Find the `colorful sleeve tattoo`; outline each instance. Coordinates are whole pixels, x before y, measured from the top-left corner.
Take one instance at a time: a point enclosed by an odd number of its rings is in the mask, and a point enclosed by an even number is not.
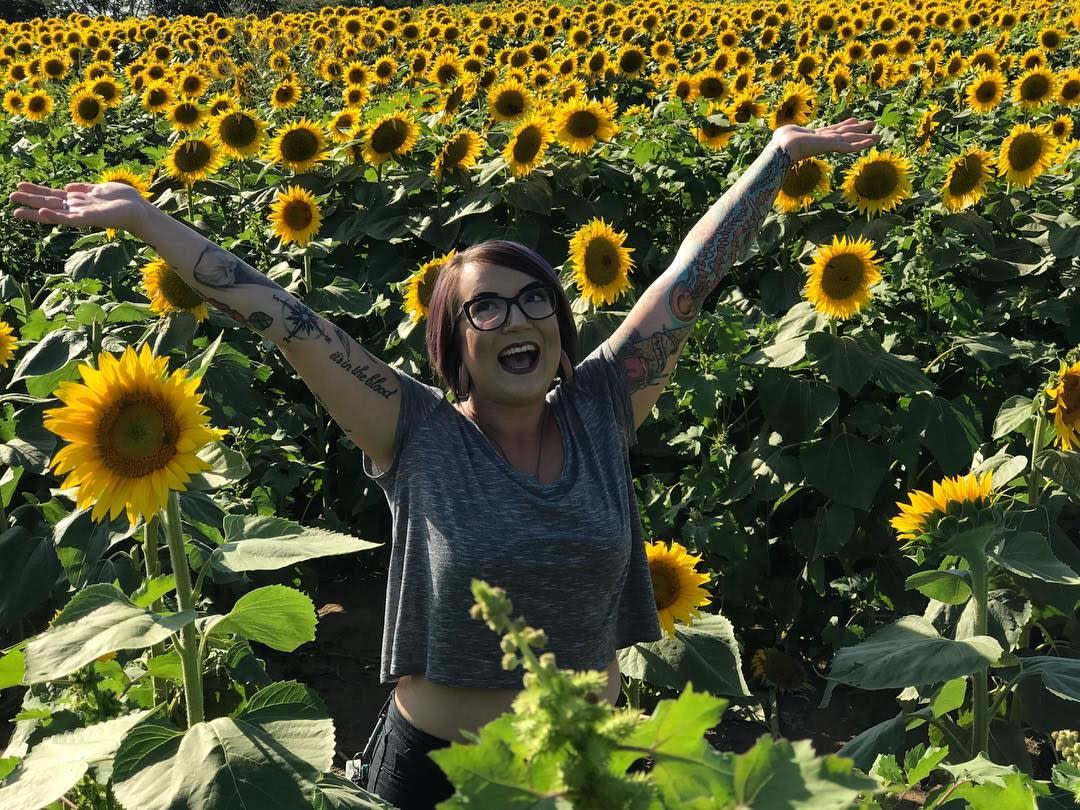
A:
[[[650,287],[639,303],[646,303],[646,315],[633,325],[628,338],[612,348],[624,368],[631,393],[651,385],[664,384],[706,298],[715,288],[747,244],[756,234],[771,207],[792,162],[790,155],[778,144],[771,142],[732,186],[693,227],[682,243],[671,265]]]

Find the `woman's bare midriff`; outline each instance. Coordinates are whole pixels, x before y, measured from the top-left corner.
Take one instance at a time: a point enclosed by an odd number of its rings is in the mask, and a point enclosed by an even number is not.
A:
[[[500,688],[496,689],[448,686],[432,682],[420,675],[400,676],[395,689],[395,704],[405,718],[414,726],[428,733],[446,740],[462,743],[469,742],[459,731],[464,729],[475,733],[480,728],[504,713],[512,710],[512,702],[521,690],[513,688]],[[609,678],[600,697],[614,705],[620,692],[621,684],[617,657],[605,668]]]

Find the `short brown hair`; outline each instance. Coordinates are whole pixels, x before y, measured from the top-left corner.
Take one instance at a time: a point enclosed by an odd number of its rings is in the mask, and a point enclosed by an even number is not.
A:
[[[556,294],[556,316],[559,326],[561,347],[566,353],[572,366],[577,365],[578,335],[570,304],[557,274],[551,264],[536,252],[523,244],[506,240],[486,240],[457,253],[440,268],[428,306],[426,333],[426,346],[430,365],[445,390],[453,391],[458,400],[462,396],[457,389],[458,374],[463,361],[456,337],[457,315],[463,303],[460,299],[459,280],[465,265],[471,263],[484,263],[508,267],[548,283]]]

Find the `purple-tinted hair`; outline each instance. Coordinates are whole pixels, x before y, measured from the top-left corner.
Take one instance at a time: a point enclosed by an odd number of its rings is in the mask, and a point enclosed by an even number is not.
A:
[[[445,390],[453,391],[458,399],[457,381],[463,358],[457,341],[457,325],[465,319],[456,318],[463,304],[459,292],[459,280],[466,263],[482,263],[507,267],[548,283],[556,293],[556,317],[558,321],[562,350],[566,352],[572,366],[577,365],[578,335],[570,305],[557,273],[547,260],[526,245],[506,240],[487,240],[460,251],[440,268],[428,305],[426,333],[426,345],[429,362]]]

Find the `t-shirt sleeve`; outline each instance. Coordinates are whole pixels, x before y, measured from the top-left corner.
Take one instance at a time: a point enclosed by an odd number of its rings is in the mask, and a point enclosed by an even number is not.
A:
[[[628,448],[637,444],[630,393],[623,371],[619,362],[612,352],[608,341],[606,339],[587,357],[574,368],[574,387],[579,395],[590,398],[606,408],[626,439]]]
[[[413,434],[425,422],[442,398],[437,388],[426,385],[400,369],[393,369],[399,380],[401,401],[391,462],[385,470],[380,469],[368,455],[363,452],[363,467],[367,475],[385,486],[390,484],[397,475],[400,466],[399,462]]]

